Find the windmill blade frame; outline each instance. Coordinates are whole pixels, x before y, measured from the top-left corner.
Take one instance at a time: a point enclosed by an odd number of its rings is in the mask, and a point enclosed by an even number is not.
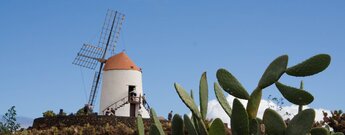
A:
[[[115,45],[117,41],[119,33],[121,29],[123,20],[124,20],[124,15],[116,11],[110,10],[109,9],[106,16],[106,20],[105,22],[101,33],[101,37],[99,41],[99,46],[105,47],[104,48],[104,52],[102,58],[104,61],[100,63],[99,72],[98,70],[97,78],[95,82],[95,88],[93,92],[92,90],[90,96],[89,101],[89,105],[93,106],[94,105],[95,97],[99,83],[102,71],[105,61],[105,60],[104,59],[107,53],[107,51],[113,47],[113,51],[115,49]],[[121,17],[122,16],[121,20],[118,19],[118,13]],[[112,22],[111,24],[110,26],[110,22]],[[104,37],[108,37],[107,39]],[[113,18],[112,20],[110,19]]]
[[[82,48],[80,50],[77,54],[77,55],[72,63],[72,64],[87,68],[94,70],[96,67],[99,61],[101,61],[102,57],[103,56],[105,52],[102,48],[94,46],[87,44],[83,44]]]
[[[99,72],[95,72],[94,77],[92,84],[90,93],[88,103],[90,105],[94,105],[95,101],[95,99],[97,96],[99,87],[101,83],[101,81],[99,81],[97,82],[98,75],[99,75],[101,80],[102,78],[102,73]]]
[[[102,75],[102,70],[104,65],[106,61],[105,57],[107,56],[107,51],[111,51],[111,55],[115,54],[115,48],[118,41],[123,22],[124,22],[125,16],[125,15],[117,11],[112,10],[108,9],[104,22],[100,36],[99,41],[97,46],[93,46],[88,44],[84,44],[78,53],[76,57],[72,63],[76,65],[94,70],[99,62],[100,64],[98,72],[95,73],[91,88],[88,104],[92,106],[94,105],[97,92],[98,89],[100,84],[100,80]]]
[[[122,28],[122,25],[124,21],[125,17],[125,15],[117,11],[109,10],[108,10],[102,29],[98,44],[98,47],[104,48],[108,48],[107,49],[106,51],[110,51],[112,55],[113,54],[115,53],[115,48],[119,38],[120,32]]]

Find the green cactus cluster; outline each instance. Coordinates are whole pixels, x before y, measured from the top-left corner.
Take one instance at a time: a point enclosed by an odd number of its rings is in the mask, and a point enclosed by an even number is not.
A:
[[[192,121],[190,117],[186,114],[182,118],[179,114],[175,114],[171,122],[171,134],[174,135],[182,135],[186,133],[186,132],[190,135],[224,135],[226,134],[226,130],[224,124],[221,120],[221,119],[217,118],[214,120],[212,122],[208,128],[201,126],[206,124],[201,120],[202,121]],[[153,108],[151,108],[150,112],[154,112],[150,114],[152,121],[149,131],[149,135],[165,135],[165,133],[162,126],[157,117]],[[137,131],[138,135],[145,135],[145,132],[143,120],[141,116],[137,116]],[[197,122],[198,124],[194,123]]]
[[[294,66],[288,68],[288,55],[282,55],[271,62],[264,72],[257,86],[250,95],[235,76],[225,69],[222,68],[217,71],[216,76],[219,83],[214,83],[214,91],[217,99],[221,106],[229,117],[231,118],[231,129],[232,135],[259,135],[263,134],[272,135],[304,135],[308,134],[315,135],[327,135],[331,133],[324,128],[312,128],[315,117],[315,111],[311,109],[302,110],[302,106],[310,104],[315,98],[307,91],[303,90],[303,83],[300,88],[295,88],[284,84],[278,81],[285,73],[290,76],[301,77],[310,76],[323,71],[330,65],[331,58],[328,54],[318,54]],[[186,115],[183,118],[177,114],[173,117],[172,124],[172,134],[183,134],[187,132],[192,135],[221,135],[226,134],[224,123],[218,118],[212,121],[210,125],[205,123],[206,119],[208,96],[208,86],[206,72],[204,72],[201,77],[199,88],[200,111],[193,98],[193,93],[188,94],[184,88],[176,82],[174,85],[175,89],[184,104],[191,110],[192,114],[191,118]],[[263,90],[274,84],[286,100],[299,106],[300,110],[298,114],[292,118],[292,119],[287,126],[282,117],[275,111],[271,109],[266,109],[262,120],[256,117],[262,97]],[[160,135],[164,135],[164,133],[160,123],[157,118],[153,109],[151,111],[151,115],[153,123],[150,129],[150,134]],[[228,103],[222,90],[235,97],[232,107]],[[238,100],[241,99],[248,100],[246,107]],[[138,120],[138,128],[143,128],[142,121]],[[140,135],[144,134],[143,129],[138,129]]]
[[[191,117],[185,114],[183,118],[178,114],[174,114],[171,124],[172,129],[171,132],[172,135],[180,135],[186,132],[190,135],[221,135],[226,134],[226,128],[224,124],[221,119],[217,118],[212,121],[211,124],[208,124],[208,120],[206,119],[208,100],[208,86],[206,73],[203,73],[200,82],[199,92],[200,102],[200,111],[198,108],[194,100],[193,93],[187,93],[180,85],[175,83],[175,88],[179,96],[187,107],[193,112]],[[150,113],[151,118],[152,122],[149,133],[151,135],[165,135],[162,127],[153,108],[151,108]],[[139,115],[137,122],[138,126],[137,124],[138,129],[137,130],[139,135],[145,135],[142,119]]]
[[[257,135],[261,134],[258,129],[260,129],[260,125],[257,119],[257,114],[262,96],[263,89],[274,84],[286,100],[294,104],[299,105],[300,111],[290,122],[287,126],[282,118],[278,113],[271,109],[266,109],[262,120],[265,127],[265,133],[269,135],[303,135],[311,133],[312,134],[321,134],[325,133],[321,131],[312,131],[312,127],[315,117],[315,111],[311,109],[302,110],[302,106],[310,104],[315,98],[308,92],[303,89],[303,83],[300,89],[285,85],[278,81],[284,73],[285,73],[291,76],[300,77],[310,76],[318,73],[324,70],[329,66],[331,58],[326,54],[319,54],[308,59],[303,62],[289,68],[287,67],[288,63],[288,56],[286,55],[281,56],[272,61],[263,74],[257,86],[251,94],[249,95],[245,89],[233,75],[225,69],[219,69],[217,72],[217,78],[220,85],[226,92],[235,97],[233,104],[233,109],[229,116],[231,119],[231,123],[232,133],[246,135],[252,134]],[[224,97],[220,93],[220,88],[215,83],[215,90],[216,96],[219,102],[224,109],[225,110],[229,110],[230,106],[224,103]],[[237,98],[248,100],[246,108],[239,102]]]

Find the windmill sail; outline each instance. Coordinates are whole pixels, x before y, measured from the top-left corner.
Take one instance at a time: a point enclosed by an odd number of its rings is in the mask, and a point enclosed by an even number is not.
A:
[[[78,53],[72,64],[73,64],[87,68],[94,70],[96,67],[99,61],[103,55],[105,51],[102,48],[94,46],[88,44],[84,44]]]
[[[87,45],[89,44],[84,44],[79,52],[73,62],[73,64],[94,70],[99,62],[100,62],[99,70],[95,73],[92,85],[89,100],[88,102],[92,107],[94,104],[98,88],[100,85],[100,80],[102,72],[102,69],[106,61],[105,57],[107,56],[107,51],[111,51],[111,55],[115,53],[115,49],[119,36],[120,32],[122,28],[122,24],[125,18],[124,14],[121,13],[116,11],[110,10],[108,10],[102,29],[99,41],[97,46]]]
[[[110,51],[112,55],[113,54],[114,54],[115,49],[119,36],[120,32],[122,28],[122,24],[125,18],[124,14],[121,13],[116,11],[110,10],[108,10],[103,26],[100,37],[98,45],[98,47],[105,48],[107,48],[107,51]]]
[[[95,101],[96,96],[97,97],[98,90],[101,83],[102,82],[100,81],[97,82],[98,74],[100,74],[100,80],[101,80],[102,76],[102,73],[96,72],[95,72],[93,81],[90,93],[90,95],[89,99],[88,104],[93,105],[94,105]]]

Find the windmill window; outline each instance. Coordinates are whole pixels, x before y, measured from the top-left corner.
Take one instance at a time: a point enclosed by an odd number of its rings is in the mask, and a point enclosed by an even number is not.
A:
[[[128,88],[128,95],[131,96],[135,95],[136,97],[136,90],[135,92],[136,86],[134,85],[129,85]]]

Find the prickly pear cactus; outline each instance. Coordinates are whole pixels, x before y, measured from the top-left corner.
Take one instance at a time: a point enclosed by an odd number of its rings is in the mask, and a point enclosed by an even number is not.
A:
[[[152,131],[156,133],[156,130],[160,132],[157,132],[160,134],[154,134],[157,135],[165,135],[164,131],[163,130],[162,126],[158,118],[157,117],[155,110],[152,108],[151,107],[150,114],[152,121],[153,124],[151,124],[155,126],[151,126],[150,129],[150,135],[151,133],[151,129],[152,127],[154,131]]]
[[[302,80],[300,83],[300,90],[304,90],[304,84]],[[298,112],[301,112],[303,109],[303,105],[299,105]]]
[[[249,121],[248,116],[244,107],[239,100],[235,98],[233,104],[233,108],[232,112],[231,123],[232,135],[248,135],[249,133]]]
[[[192,112],[195,116],[196,114],[196,116],[199,120],[201,117],[201,115],[194,101],[188,93],[184,90],[182,86],[176,83],[174,85],[176,90],[178,94],[181,99],[185,104]]]
[[[250,119],[254,119],[256,118],[259,107],[261,101],[262,95],[262,89],[255,89],[250,96],[250,99],[248,100],[247,107],[247,112],[249,116]]]
[[[138,135],[145,135],[145,131],[143,121],[141,116],[138,116],[137,119],[137,129],[138,127],[137,132],[138,130]]]
[[[285,134],[288,135],[306,135],[311,130],[313,122],[314,122],[315,116],[315,111],[312,109],[307,109],[302,111],[292,118],[292,120],[290,121],[288,126],[287,126]]]
[[[283,84],[279,82],[276,82],[276,86],[285,99],[289,100],[288,101],[297,105],[307,105],[311,103],[314,99],[314,97],[308,92],[304,90],[288,86]]]
[[[249,99],[249,95],[248,93],[238,80],[229,72],[225,69],[219,69],[217,72],[217,78],[219,83],[224,90],[231,95],[232,95],[238,98],[243,99]]]
[[[205,71],[202,75],[202,76],[200,80],[199,90],[200,106],[200,110],[203,121],[204,119],[205,121],[207,112],[208,100],[208,86],[206,73]]]
[[[238,80],[228,71],[222,68],[217,71],[217,78],[221,88],[216,83],[214,87],[216,97],[222,107],[231,118],[232,130],[233,134],[241,134],[245,135],[248,134],[247,130],[241,129],[235,126],[240,122],[249,123],[249,130],[250,134],[257,134],[258,125],[256,119],[262,96],[263,90],[273,84],[275,84],[278,89],[284,97],[290,102],[300,106],[299,109],[304,105],[310,104],[315,98],[308,92],[304,91],[302,87],[300,89],[288,86],[278,82],[282,75],[285,73],[292,76],[300,77],[314,75],[326,69],[330,63],[331,57],[326,54],[320,54],[314,56],[295,66],[287,68],[288,62],[288,55],[283,55],[272,61],[266,69],[259,82],[257,87],[252,92],[249,97],[247,92]],[[267,134],[272,135],[291,135],[306,134],[310,132],[311,125],[316,113],[309,109],[302,111],[292,119],[294,120],[287,128],[281,117],[277,113],[269,109],[265,111],[263,123],[264,122],[266,129]],[[230,107],[226,102],[225,97],[221,91],[221,89],[238,98],[244,99],[248,100],[247,107],[243,109],[246,110],[247,119],[239,120],[238,105],[232,109],[232,113],[229,113]],[[236,98],[234,102],[238,103]],[[248,124],[244,124],[246,128]]]
[[[326,54],[318,54],[294,66],[287,69],[286,72],[289,75],[299,77],[310,76],[318,73],[323,71],[324,70],[330,65],[331,59],[330,55]]]
[[[249,122],[249,134],[252,135],[261,135],[260,132],[260,125],[258,119],[251,119]]]
[[[158,127],[154,124],[153,123],[150,127],[150,130],[149,135],[162,135],[161,132],[160,132]]]
[[[223,109],[227,114],[230,118],[231,116],[231,114],[232,110],[221,89],[217,83],[214,83],[214,89],[216,97],[218,101]]]
[[[318,127],[319,128],[314,128],[310,131],[311,135],[332,135],[330,133],[326,128]]]
[[[264,89],[274,84],[285,98],[290,102],[300,106],[310,104],[315,98],[301,87],[300,89],[288,86],[277,81],[286,73],[292,76],[301,77],[313,75],[323,71],[330,65],[331,58],[328,54],[318,54],[292,67],[287,68],[288,62],[288,55],[283,55],[278,57],[269,64],[262,76],[257,86],[250,95],[238,80],[228,71],[222,68],[217,71],[216,75],[219,85],[214,82],[214,90],[218,101],[231,120],[232,135],[259,135],[261,131],[260,123],[257,119],[257,114],[262,97],[263,88]],[[176,91],[183,102],[192,112],[192,121],[188,116],[184,116],[184,123],[189,134],[225,134],[222,132],[216,132],[216,129],[222,128],[220,125],[221,120],[216,119],[209,128],[204,122],[206,120],[208,97],[208,89],[206,73],[203,73],[200,81],[199,90],[200,112],[194,100],[179,84],[175,83],[175,87]],[[269,135],[303,135],[312,133],[316,135],[325,133],[323,129],[316,129],[310,130],[315,117],[315,111],[311,109],[308,109],[301,111],[291,120],[287,127],[280,115],[273,110],[267,109],[264,114],[263,122],[265,126],[265,132]],[[233,102],[233,108],[231,108],[224,95],[222,89],[229,94],[236,97]],[[246,108],[243,106],[237,98],[248,100]],[[176,125],[174,126],[182,128]],[[157,128],[159,131],[159,126]]]
[[[184,124],[183,120],[180,115],[176,114],[175,114],[172,120],[172,135],[180,135],[184,134]]]
[[[225,128],[224,124],[221,119],[217,118],[212,122],[212,123],[209,130],[209,135],[223,135],[227,134],[225,132]]]
[[[288,60],[288,56],[287,55],[283,55],[279,57],[272,61],[266,69],[259,82],[257,87],[252,93],[248,101],[247,107],[247,111],[250,119],[255,119],[258,111],[262,96],[262,90],[267,87],[271,85],[280,79],[280,78],[284,73],[287,67]]]
[[[331,135],[343,135],[345,134],[341,132],[337,132],[335,133],[331,133]]]
[[[284,74],[287,67],[288,61],[288,57],[287,55],[283,55],[277,58],[273,61],[270,64],[266,69],[259,82],[258,87],[258,88],[263,89],[273,84],[280,79],[280,77]]]
[[[184,122],[185,128],[186,128],[189,135],[198,135],[198,134],[191,120],[187,114],[185,114],[184,117]]]
[[[263,122],[266,127],[266,133],[269,135],[283,135],[285,134],[285,130],[287,126],[286,125],[283,119],[277,112],[269,108],[265,110],[263,117]]]

